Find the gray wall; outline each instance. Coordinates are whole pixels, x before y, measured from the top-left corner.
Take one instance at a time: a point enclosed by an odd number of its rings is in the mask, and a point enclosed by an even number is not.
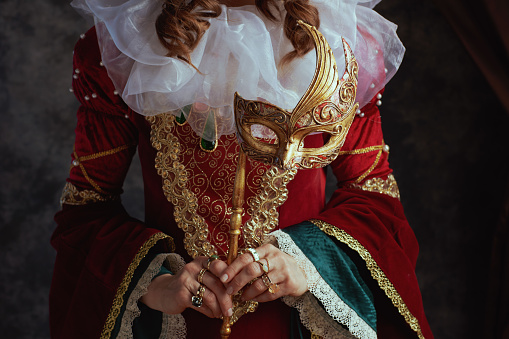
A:
[[[480,337],[492,234],[507,178],[508,164],[503,155],[507,154],[509,120],[481,75],[448,25],[431,3],[399,0],[384,0],[378,10],[400,26],[399,35],[407,47],[407,54],[400,71],[388,87],[383,99],[382,111],[386,141],[391,147],[390,161],[397,177],[407,215],[420,241],[421,253],[417,271],[429,320],[437,338],[475,338]],[[70,8],[66,0],[0,0],[0,193],[0,333],[3,338],[48,338],[47,307],[54,252],[48,243],[55,224],[52,220],[69,167],[77,103],[68,89],[71,82],[73,44],[89,25]],[[126,185],[125,203],[135,216],[142,217],[142,193],[139,166],[135,164]]]

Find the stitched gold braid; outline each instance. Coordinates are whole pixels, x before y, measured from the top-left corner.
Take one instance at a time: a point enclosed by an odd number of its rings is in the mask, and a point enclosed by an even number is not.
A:
[[[370,168],[355,181],[355,183],[359,183],[363,181],[374,169],[378,164],[382,155],[383,151],[384,150],[380,150],[377,155],[375,160]]]
[[[96,153],[80,157],[78,155],[74,146],[73,152],[75,160],[73,161],[77,161],[80,168],[85,178],[94,188],[94,189],[103,194],[108,194],[103,190],[102,190],[98,184],[89,176],[85,168],[82,163],[86,161],[92,160],[107,156],[112,155],[127,149],[131,147],[135,146],[135,144],[128,144],[109,150]],[[71,168],[77,166],[73,164]]]
[[[114,300],[100,337],[102,339],[110,338],[124,301],[124,296],[130,284],[136,269],[152,247],[160,240],[164,239],[168,239],[172,253],[175,249],[174,240],[169,236],[163,233],[156,233],[149,238],[141,247],[129,266],[121,283],[117,290]]]
[[[326,234],[335,238],[339,241],[345,244],[350,248],[358,253],[365,262],[367,267],[370,272],[372,277],[377,281],[379,286],[385,293],[404,318],[407,323],[420,339],[424,339],[418,320],[410,311],[393,285],[371,255],[368,250],[363,247],[356,239],[343,230],[321,220],[309,220]]]
[[[254,198],[248,201],[251,211],[251,217],[243,227],[243,234],[245,241],[245,246],[255,248],[261,246],[266,235],[271,232],[277,227],[279,220],[279,214],[277,210],[288,198],[288,193],[287,184],[292,181],[297,173],[297,169],[287,170],[281,170],[273,166],[264,174],[261,184],[262,189]]]
[[[365,148],[357,149],[346,151],[340,151],[338,155],[354,155],[363,154],[383,149],[383,145],[375,145],[377,146],[372,146]]]

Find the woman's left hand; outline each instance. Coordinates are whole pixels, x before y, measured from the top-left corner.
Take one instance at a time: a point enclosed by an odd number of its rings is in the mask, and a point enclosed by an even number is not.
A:
[[[259,262],[255,262],[252,254],[246,251],[245,253],[237,257],[232,264],[227,267],[219,276],[221,281],[225,284],[228,294],[232,295],[244,288],[242,299],[263,302],[271,301],[286,295],[299,296],[305,293],[308,289],[306,277],[302,270],[294,259],[271,244],[265,244],[255,249],[259,256]],[[261,277],[265,274],[261,264],[265,264],[268,269],[267,275],[270,280]],[[271,286],[278,291],[271,293],[268,288],[269,283],[275,284]],[[248,284],[254,280],[254,283]]]

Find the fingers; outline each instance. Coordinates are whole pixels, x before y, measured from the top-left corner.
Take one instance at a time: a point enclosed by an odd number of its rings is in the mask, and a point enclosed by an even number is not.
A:
[[[206,271],[203,277],[203,285],[205,285],[209,291],[211,291],[214,298],[210,297],[210,302],[214,304],[212,308],[216,317],[220,317],[221,315],[228,316],[232,316],[232,305],[231,296],[227,294],[225,287],[214,274],[210,271]],[[222,263],[226,265],[223,261]],[[209,300],[206,301],[209,302]]]
[[[224,271],[220,276],[220,280],[225,283],[227,294],[234,294],[244,288],[242,296],[244,300],[267,301],[273,300],[285,295],[300,296],[308,290],[306,276],[295,260],[287,254],[281,251],[272,245],[267,244],[257,248],[253,254],[247,252],[241,255],[228,267]]]

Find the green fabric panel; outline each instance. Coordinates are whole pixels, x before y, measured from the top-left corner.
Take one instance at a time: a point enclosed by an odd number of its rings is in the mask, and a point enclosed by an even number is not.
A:
[[[136,318],[133,322],[133,335],[134,339],[158,339],[160,336],[162,325],[162,312],[157,311],[150,308],[144,304],[138,301],[138,306],[141,312],[140,316]]]
[[[307,221],[300,224],[288,227],[282,230],[290,236],[294,242],[302,251],[313,264],[324,280],[350,308],[351,308],[372,328],[376,331],[376,313],[373,296],[367,285],[361,276],[355,264],[345,252],[340,247],[337,243],[313,224]]]
[[[141,303],[138,303],[142,312],[139,318],[136,318],[133,324],[133,330],[134,338],[146,339],[159,338],[160,332],[162,325],[162,313],[158,311],[153,310]],[[129,298],[134,289],[154,258],[159,254],[160,250],[155,245],[147,254],[140,263],[136,270],[130,283],[128,289],[124,295],[124,301],[119,314],[116,320],[115,326],[112,332],[111,338],[117,338],[120,328],[122,319],[126,309],[126,305]],[[163,266],[157,276],[166,273],[172,273]]]

